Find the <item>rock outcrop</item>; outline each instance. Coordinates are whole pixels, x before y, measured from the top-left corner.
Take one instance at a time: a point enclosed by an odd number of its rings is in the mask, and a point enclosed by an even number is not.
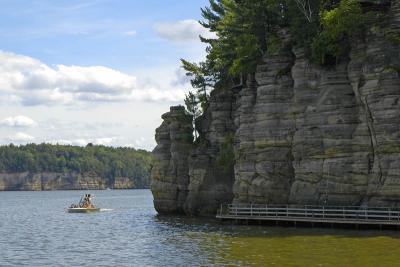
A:
[[[336,67],[324,68],[312,64],[306,58],[302,49],[286,48],[276,54],[265,57],[258,67],[257,72],[240,91],[215,89],[212,94],[208,108],[200,121],[201,127],[200,142],[194,143],[173,136],[186,135],[192,131],[190,118],[184,124],[176,122],[173,115],[175,108],[163,116],[165,123],[156,131],[157,147],[154,152],[156,158],[152,176],[156,210],[162,213],[178,210],[187,214],[213,214],[221,203],[259,203],[380,206],[400,206],[400,78],[399,74],[400,58],[399,44],[390,39],[390,34],[400,32],[400,1],[393,1],[387,13],[391,20],[385,28],[369,30],[365,38],[352,40],[348,58],[342,60]],[[225,171],[219,160],[224,153],[224,144],[229,135],[234,137],[231,145],[234,150],[234,165]],[[179,108],[180,116],[185,116],[183,108]],[[181,188],[185,193],[177,194],[177,188]]]
[[[136,188],[135,184],[129,178],[123,177],[116,177],[112,182],[108,179],[92,173],[81,174],[75,173],[58,173],[46,172],[38,173],[23,172],[19,173],[0,173],[0,191],[18,191],[23,190],[30,191],[53,190],[95,190],[111,188],[116,189],[129,189]]]
[[[156,138],[157,146],[153,152],[154,165],[151,174],[152,178],[151,187],[154,198],[154,202],[156,210],[161,213],[183,213],[184,204],[188,193],[189,178],[188,159],[192,147],[193,137],[192,116],[186,115],[183,107],[171,107],[171,111],[161,116],[164,120],[162,124],[156,131]]]

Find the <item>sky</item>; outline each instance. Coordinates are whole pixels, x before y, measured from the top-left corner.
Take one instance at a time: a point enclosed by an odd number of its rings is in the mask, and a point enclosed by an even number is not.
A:
[[[198,39],[199,34],[208,37],[213,36],[197,22],[201,19],[200,7],[207,6],[207,0],[24,0],[0,0],[0,87],[0,144],[51,143],[78,145],[92,143],[113,146],[126,146],[150,150],[155,146],[154,131],[161,123],[161,115],[169,110],[170,105],[183,104],[183,98],[190,88],[188,80],[180,66],[180,57],[197,62],[205,57],[204,46]]]

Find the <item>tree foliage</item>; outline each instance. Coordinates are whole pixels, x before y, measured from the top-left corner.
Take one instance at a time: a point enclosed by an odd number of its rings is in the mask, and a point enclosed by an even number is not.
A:
[[[361,32],[364,26],[365,20],[360,6],[357,0],[341,0],[339,4],[330,10],[322,10],[320,14],[320,21],[322,29],[314,39],[312,45],[313,57],[314,61],[323,65],[327,63],[327,59],[334,59],[335,64],[341,56],[348,50],[348,37]]]
[[[200,36],[200,40],[207,45],[206,51],[207,55],[204,62],[192,63],[182,60],[183,66],[191,80],[192,86],[197,90],[193,93],[202,109],[207,106],[209,92],[214,88],[229,88],[234,85],[243,84],[244,77],[255,72],[256,67],[264,55],[279,52],[283,44],[303,48],[307,57],[315,63],[322,65],[336,65],[348,50],[348,39],[364,31],[365,15],[358,0],[209,0],[209,6],[201,9],[203,20],[199,22],[213,34],[215,38],[205,38]],[[282,33],[282,29],[289,30],[291,38],[289,44]]]
[[[211,0],[209,8],[202,9],[202,15],[204,19],[201,24],[216,35],[217,39],[200,39],[205,43],[209,45],[207,49],[208,54],[206,61],[210,67],[219,73],[219,77],[225,81],[240,75],[244,75],[255,71],[255,68],[260,59],[267,49],[267,41],[270,36],[274,36],[278,26],[285,26],[288,19],[284,16],[286,6],[282,5],[282,1],[270,0]]]
[[[190,82],[191,82],[192,87],[196,89],[196,91],[194,95],[204,111],[205,108],[207,103],[208,103],[209,93],[215,85],[217,78],[215,74],[214,75],[208,66],[207,67],[207,62],[193,63],[187,61],[183,59],[181,61],[186,72],[186,75],[191,78]]]
[[[151,162],[151,156],[149,152],[126,147],[116,148],[89,144],[85,147],[42,144],[30,144],[22,146],[16,146],[12,144],[0,147],[0,172],[6,172],[10,173],[21,172],[60,172],[64,173],[68,172],[81,173],[94,173],[112,182],[117,177],[127,177],[131,179],[137,187],[148,187],[149,185]]]
[[[210,76],[214,76],[214,84],[237,76],[254,72],[256,66],[261,57],[267,52],[269,39],[276,38],[278,29],[289,28],[294,39],[295,45],[311,48],[312,43],[327,39],[336,44],[340,44],[341,40],[357,31],[364,22],[361,7],[357,0],[223,0],[210,0],[210,5],[201,10],[203,20],[199,22],[211,32],[215,34],[216,38],[207,39],[200,36],[201,41],[207,44],[207,57],[203,65]],[[184,68],[189,72],[193,71],[184,64]]]

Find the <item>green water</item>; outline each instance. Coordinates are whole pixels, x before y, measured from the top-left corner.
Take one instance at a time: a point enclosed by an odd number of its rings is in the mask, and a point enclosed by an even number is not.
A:
[[[187,243],[198,248],[197,253],[201,258],[208,257],[204,264],[194,264],[190,266],[361,266],[400,266],[400,232],[394,231],[362,230],[319,228],[294,228],[263,226],[251,226],[224,224],[196,219],[176,218],[162,218],[170,227],[182,230],[180,234],[168,240],[170,245],[179,249],[185,248]]]
[[[258,236],[232,236],[220,234],[210,234],[205,240],[204,247],[211,243],[219,244],[221,250],[213,260],[212,263],[218,265],[228,264],[242,266],[400,266],[400,240],[397,234],[393,233],[364,233],[360,232],[331,230],[309,229],[282,229],[276,228],[266,230],[265,234]]]

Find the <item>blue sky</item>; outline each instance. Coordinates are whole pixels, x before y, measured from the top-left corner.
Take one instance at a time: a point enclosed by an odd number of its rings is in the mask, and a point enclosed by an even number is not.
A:
[[[161,122],[160,115],[168,110],[169,106],[179,104],[190,87],[180,66],[179,58],[184,58],[195,61],[201,60],[204,56],[204,47],[198,40],[198,34],[209,36],[208,32],[197,23],[200,18],[200,8],[206,6],[208,1],[204,0],[139,0],[89,0],[85,1],[69,0],[29,0],[0,1],[0,96],[0,144],[14,143],[45,142],[83,145],[88,142],[118,146],[131,146],[148,149],[154,148],[154,130]]]
[[[151,66],[176,62],[183,56],[189,56],[192,51],[189,47],[175,44],[162,39],[153,31],[153,24],[161,22],[173,22],[188,19],[200,20],[200,8],[206,5],[208,1],[200,0],[192,0],[188,1],[180,0],[110,0],[66,1],[55,0],[51,1],[41,0],[34,1],[10,0],[0,2],[1,6],[0,13],[0,45],[3,50],[34,57],[48,64],[83,65],[103,65],[127,71],[145,66]]]

